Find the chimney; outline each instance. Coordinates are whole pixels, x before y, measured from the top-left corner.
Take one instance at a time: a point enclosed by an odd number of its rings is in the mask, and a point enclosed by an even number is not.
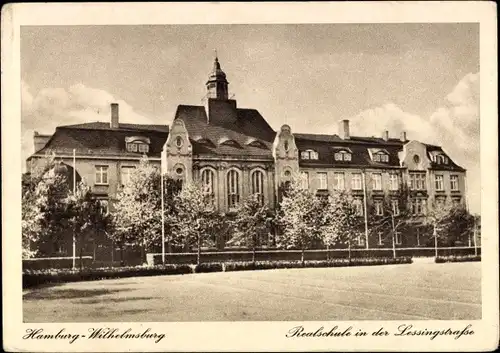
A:
[[[110,126],[112,129],[116,129],[119,128],[119,107],[118,103],[111,103],[111,119]]]
[[[349,124],[349,120],[341,120],[339,123],[339,136],[343,139],[350,139]]]
[[[407,141],[406,132],[404,131],[402,132],[401,133],[400,139],[402,142],[406,142]]]
[[[388,141],[389,139],[389,131],[385,130],[383,133],[383,139],[384,141]]]
[[[34,151],[35,153],[39,151],[43,148],[45,147],[51,136],[52,135],[43,135],[39,133],[36,131],[35,130],[33,135],[34,147]]]

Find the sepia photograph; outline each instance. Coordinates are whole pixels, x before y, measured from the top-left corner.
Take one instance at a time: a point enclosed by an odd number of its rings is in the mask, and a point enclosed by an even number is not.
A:
[[[22,337],[23,341],[56,340],[65,342],[123,340],[121,348],[126,350],[127,340],[168,341],[169,334],[141,323],[243,323],[288,322],[283,338],[367,336],[353,322],[394,322],[394,336],[457,340],[475,334],[473,323],[485,319],[483,249],[488,236],[482,228],[483,174],[498,165],[483,166],[480,110],[482,73],[479,22],[361,22],[282,23],[29,24],[18,27],[20,111],[20,214],[18,255],[22,273]],[[425,327],[425,322],[458,320],[460,325],[437,330]],[[107,323],[81,330],[85,335],[72,333],[64,324]],[[116,323],[137,323],[141,326],[112,326]],[[41,324],[63,324],[49,329]]]

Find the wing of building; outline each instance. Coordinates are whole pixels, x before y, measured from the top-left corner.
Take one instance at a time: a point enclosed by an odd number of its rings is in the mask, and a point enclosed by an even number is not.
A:
[[[376,204],[385,192],[398,190],[402,181],[408,182],[413,191],[414,213],[424,213],[431,203],[449,200],[465,204],[466,170],[458,165],[440,147],[413,140],[404,133],[394,138],[386,131],[379,137],[361,137],[351,134],[348,120],[339,121],[339,134],[323,135],[302,133],[285,124],[276,132],[256,109],[238,108],[236,100],[229,98],[228,81],[216,57],[206,83],[207,95],[204,105],[179,105],[170,125],[144,125],[120,123],[118,104],[111,104],[109,122],[96,122],[58,127],[52,137],[35,133],[34,140],[36,152],[28,158],[28,171],[38,159],[52,153],[63,163],[71,167],[73,150],[75,150],[77,175],[93,186],[96,196],[105,200],[113,200],[121,186],[143,155],[147,155],[152,163],[162,166],[163,172],[187,182],[196,181],[202,182],[213,197],[221,211],[229,211],[250,194],[259,194],[262,200],[272,208],[276,207],[278,187],[296,175],[301,174],[305,188],[325,195],[335,189],[344,189],[353,193],[359,203],[359,214],[366,212],[366,204]]]

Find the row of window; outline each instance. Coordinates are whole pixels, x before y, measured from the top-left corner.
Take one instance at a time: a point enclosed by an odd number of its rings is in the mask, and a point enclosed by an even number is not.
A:
[[[133,152],[148,153],[149,151],[149,145],[144,143],[136,142],[129,142],[131,143],[127,143],[126,146],[128,152]]]
[[[345,190],[345,173],[341,172],[333,172],[333,190]],[[362,173],[351,173],[351,190],[363,190]],[[318,181],[318,189],[323,190],[328,190],[327,172],[317,172],[316,177]],[[382,191],[382,173],[372,173],[372,189]],[[395,191],[399,189],[399,176],[392,172],[389,176],[389,190]],[[302,187],[305,189],[309,189],[309,172],[302,172]]]
[[[410,173],[410,190],[427,190],[426,183],[426,173]],[[434,189],[437,191],[445,191],[444,184],[444,175],[434,175]],[[450,175],[450,187],[451,191],[459,191],[459,180],[458,175]]]
[[[341,162],[348,162],[352,161],[352,152],[345,150],[339,150],[334,153],[334,160]],[[300,158],[303,160],[319,160],[319,152],[309,149],[300,152]],[[380,152],[373,154],[373,161],[378,162],[385,163],[389,163],[389,155],[383,152]]]

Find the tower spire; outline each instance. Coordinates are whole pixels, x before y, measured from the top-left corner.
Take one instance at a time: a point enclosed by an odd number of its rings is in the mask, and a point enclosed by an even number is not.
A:
[[[228,100],[228,82],[226,78],[226,74],[222,71],[220,63],[219,64],[217,49],[214,49],[214,53],[215,55],[213,68],[209,75],[208,80],[206,84],[207,88],[207,97],[210,98]]]

